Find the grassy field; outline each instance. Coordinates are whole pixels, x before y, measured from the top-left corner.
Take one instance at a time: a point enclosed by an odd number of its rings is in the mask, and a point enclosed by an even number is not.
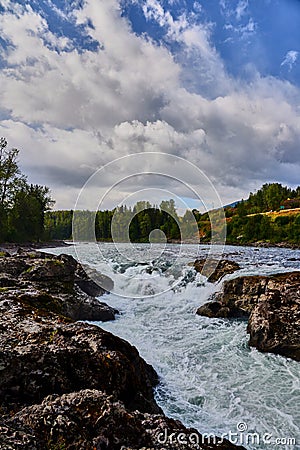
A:
[[[295,208],[291,209],[285,209],[278,211],[270,211],[262,213],[252,214],[246,216],[249,217],[259,215],[266,215],[270,217],[272,221],[273,220],[274,220],[279,216],[290,216],[300,214],[300,208]]]

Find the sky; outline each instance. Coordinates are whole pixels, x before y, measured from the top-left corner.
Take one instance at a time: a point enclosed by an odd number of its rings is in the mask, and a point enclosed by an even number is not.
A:
[[[299,185],[300,161],[300,0],[219,0],[201,1],[179,0],[42,0],[20,1],[0,0],[0,135],[7,138],[10,146],[20,148],[20,165],[30,182],[49,185],[56,202],[56,209],[73,209],[81,188],[95,171],[116,159],[131,154],[151,152],[163,152],[195,164],[214,185],[224,205],[247,196],[266,182],[279,182],[293,187]],[[120,187],[119,193],[112,194],[106,206],[113,207],[121,191],[126,196],[152,185],[147,177],[140,177]],[[183,196],[189,206],[197,207],[198,203],[179,183],[174,188],[174,194]],[[95,195],[105,192],[118,177],[112,179],[100,177]],[[133,160],[124,158],[121,176],[125,178]],[[156,187],[170,188],[166,182],[155,178]],[[169,164],[162,159],[162,170],[170,171]],[[186,167],[182,164],[183,179]]]

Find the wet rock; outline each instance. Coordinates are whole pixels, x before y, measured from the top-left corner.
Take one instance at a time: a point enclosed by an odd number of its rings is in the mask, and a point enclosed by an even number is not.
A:
[[[103,295],[105,292],[109,292],[113,289],[114,285],[113,281],[107,276],[98,272],[98,271],[92,268],[87,265],[82,265],[78,264],[76,269],[75,276],[75,283],[87,294],[95,297]]]
[[[298,284],[297,289],[291,289],[285,285],[282,291],[278,290],[270,291],[265,300],[257,305],[253,310],[249,319],[247,330],[250,335],[249,345],[254,347],[263,352],[270,352],[278,354],[300,361],[300,284]]]
[[[249,344],[264,352],[270,352],[283,355],[300,361],[300,272],[291,272],[265,276],[247,276],[225,281],[221,292],[213,296],[212,300],[199,308],[197,314],[209,317],[244,318],[249,318],[247,331],[250,335]]]
[[[67,255],[60,255],[60,257],[48,259],[34,259],[31,261],[29,261],[29,268],[20,275],[21,279],[25,280],[41,282],[50,282],[54,281],[65,282],[70,282],[74,281],[74,275],[77,263],[69,258],[64,258],[62,261],[61,257]]]
[[[197,313],[199,315],[211,318],[215,317],[216,318],[228,318],[230,313],[230,311],[228,307],[224,307],[221,303],[212,301],[205,304],[198,308]]]
[[[0,301],[3,296],[25,303],[34,307],[66,316],[75,320],[85,320],[102,321],[113,320],[117,311],[95,298],[107,292],[104,288],[98,285],[88,276],[87,272],[72,256],[63,254],[58,256],[28,249],[19,249],[16,255],[0,258]],[[104,279],[107,285],[114,286],[111,279],[101,274],[97,276]]]
[[[4,288],[11,287],[15,286],[17,284],[17,280],[10,275],[8,274],[0,274],[0,288]]]
[[[26,440],[31,442],[32,449],[41,450],[49,447],[53,448],[92,449],[105,449],[109,450],[124,449],[189,449],[196,448],[191,443],[198,441],[200,449],[228,449],[238,448],[226,441],[217,445],[208,444],[206,439],[195,430],[185,428],[179,421],[169,419],[162,415],[156,415],[127,410],[122,402],[116,401],[110,396],[98,390],[89,389],[60,396],[49,396],[40,404],[24,408],[8,421],[7,426],[16,430],[21,430],[21,435],[24,441],[24,430],[28,430]],[[188,439],[192,437],[190,445],[176,442],[176,438],[181,432],[181,439]],[[168,439],[173,434],[174,438]]]
[[[9,275],[13,277],[17,277],[23,272],[27,270],[28,270],[29,266],[27,263],[26,259],[19,258],[9,256],[11,257],[0,257],[0,274],[4,274]]]
[[[241,268],[236,262],[224,259],[219,260],[210,258],[212,259],[199,259],[194,262],[194,267],[196,271],[207,277],[209,282],[216,282],[221,280],[225,275],[233,273]]]
[[[17,304],[10,299],[0,303],[0,349],[0,403],[10,409],[18,408],[22,405],[38,403],[46,396],[52,393],[62,394],[88,388],[92,388],[102,390],[120,400],[130,409],[136,409],[149,412],[159,412],[160,410],[154,401],[152,388],[158,381],[155,371],[139,357],[137,350],[125,341],[95,326],[77,322],[70,322],[62,317],[50,313],[44,314],[39,310]]]

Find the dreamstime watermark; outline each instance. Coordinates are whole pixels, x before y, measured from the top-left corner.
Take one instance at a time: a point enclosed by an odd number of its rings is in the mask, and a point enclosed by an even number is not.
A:
[[[216,445],[221,444],[225,441],[230,441],[233,445],[257,446],[258,450],[262,446],[267,448],[267,446],[280,447],[285,446],[286,449],[290,446],[293,450],[297,443],[295,437],[282,437],[274,436],[274,434],[269,432],[264,433],[252,432],[248,431],[248,426],[246,422],[239,422],[236,427],[235,431],[229,431],[220,436],[216,436],[212,433],[204,433],[201,435],[195,432],[184,432],[180,431],[176,432],[170,432],[167,428],[160,431],[156,436],[157,443],[161,445],[185,445],[189,448],[201,449],[203,444]]]
[[[180,233],[179,245],[176,251],[176,258],[173,257],[171,263],[163,273],[169,281],[169,285],[157,285],[155,292],[133,292],[129,284],[134,278],[139,286],[150,274],[142,271],[126,270],[117,274],[124,279],[118,282],[111,291],[118,296],[136,298],[157,295],[174,288],[181,280],[173,276],[174,268],[180,260],[183,251],[182,243],[200,245],[198,227],[194,214],[185,214],[184,220],[177,215],[175,205],[182,211],[189,210],[187,199],[191,199],[202,207],[202,211],[207,212],[210,225],[210,241],[203,272],[208,276],[214,271],[222,254],[226,238],[226,218],[219,195],[210,179],[196,166],[183,158],[168,154],[156,152],[145,152],[125,156],[112,161],[94,172],[80,191],[74,210],[72,229],[76,255],[79,262],[85,262],[86,250],[80,243],[87,242],[92,244],[91,252],[95,252],[98,263],[104,262],[110,269],[109,274],[115,270],[116,253],[112,261],[103,250],[102,246],[97,244],[96,233],[97,211],[108,209],[107,205],[113,205],[114,210],[110,225],[112,245],[122,261],[132,267],[137,262],[155,268],[156,261],[162,261],[167,250],[167,236],[163,228],[157,227],[150,230],[147,245],[143,247],[143,252],[130,238],[130,230],[136,216],[156,205],[161,214],[169,216]],[[95,275],[94,281],[101,286],[101,279]],[[157,273],[154,269],[151,273],[152,282]],[[134,209],[127,206],[137,205]]]

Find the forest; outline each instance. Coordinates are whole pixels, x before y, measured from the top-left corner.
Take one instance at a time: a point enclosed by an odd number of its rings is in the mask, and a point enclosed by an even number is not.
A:
[[[300,244],[300,208],[300,186],[293,190],[278,183],[266,183],[256,192],[250,194],[248,199],[239,201],[233,206],[225,206],[225,211],[227,231],[227,244],[249,244],[259,242]],[[112,241],[112,231],[119,241],[126,241],[126,237],[122,234],[130,222],[129,235],[131,242],[148,242],[149,235],[152,230],[158,229],[164,232],[169,242],[181,240],[182,232],[186,237],[195,238],[199,232],[200,242],[207,243],[211,240],[211,227],[209,213],[201,213],[197,210],[187,211],[183,217],[179,217],[176,211],[174,200],[167,200],[158,206],[154,206],[146,202],[140,202],[132,208],[123,206],[113,210],[99,211],[94,215],[95,229],[95,238],[100,241]],[[70,239],[72,235],[72,223],[73,211],[52,211],[45,214],[45,231],[48,239]],[[86,211],[82,213],[82,220],[77,221],[77,225],[82,227],[81,235],[86,237],[84,227],[89,227],[92,219],[92,213]],[[196,221],[198,230],[193,225]]]
[[[300,208],[300,187],[293,189],[289,188],[278,183],[266,183],[255,193],[250,193],[249,199],[240,201],[234,208],[230,207],[225,208],[227,220],[227,243],[254,243],[259,241],[273,243],[271,244],[281,243],[300,244]]]
[[[181,238],[180,229],[183,219],[178,217],[175,206],[175,202],[172,200],[161,202],[160,206],[154,206],[147,202],[140,201],[133,207],[121,206],[113,210],[99,211],[95,213],[88,211],[76,211],[76,220],[74,220],[74,229],[72,232],[72,227],[73,211],[53,211],[46,214],[45,221],[45,232],[48,239],[70,239],[73,231],[75,240],[88,240],[93,239],[93,230],[95,230],[95,236],[98,241],[111,241],[126,242],[130,239],[131,242],[148,242],[151,231],[156,230],[161,230],[169,241],[173,240],[177,240]],[[125,234],[128,228],[128,236]],[[186,213],[187,218],[190,213]]]

